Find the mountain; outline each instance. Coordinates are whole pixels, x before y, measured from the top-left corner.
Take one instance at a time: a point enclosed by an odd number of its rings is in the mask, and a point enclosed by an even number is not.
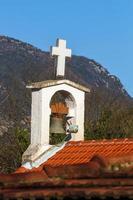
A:
[[[29,126],[30,119],[31,103],[31,95],[30,90],[26,89],[26,85],[32,82],[42,81],[55,78],[54,59],[50,57],[49,52],[45,52],[31,45],[15,39],[8,37],[4,36],[0,36],[0,128],[0,134],[8,131],[8,127],[13,126],[15,122],[25,126]],[[99,114],[104,107],[112,105],[127,106],[133,105],[132,99],[124,88],[122,84],[119,79],[115,76],[110,74],[102,65],[91,59],[81,56],[77,56],[73,55],[71,60],[66,60],[66,73],[65,78],[66,78],[91,88],[91,94],[86,94],[86,120],[90,119],[94,119],[98,118]]]

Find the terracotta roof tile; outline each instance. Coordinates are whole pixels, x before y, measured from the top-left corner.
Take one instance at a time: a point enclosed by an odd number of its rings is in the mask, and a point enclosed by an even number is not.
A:
[[[93,140],[89,141],[81,141],[73,142],[75,141],[69,142],[68,142],[64,148],[58,152],[52,157],[45,162],[44,165],[50,165],[54,167],[56,166],[67,165],[80,164],[84,163],[88,163],[91,159],[93,157],[96,155],[98,155],[106,159],[115,158],[130,157],[130,160],[133,153],[133,139],[129,139],[125,138],[127,139],[121,139],[105,140],[101,140],[97,141]]]
[[[44,163],[37,168],[33,168],[32,170],[28,170],[21,166],[14,174],[8,175],[4,175],[0,174],[0,195],[4,199],[22,199],[36,198],[41,199],[44,197],[52,199],[51,197],[55,197],[59,198],[65,197],[65,199],[73,197],[76,199],[82,194],[81,198],[89,199],[95,197],[101,198],[110,197],[116,198],[121,197],[133,197],[133,165],[127,171],[126,167],[124,171],[101,171],[102,167],[106,166],[106,160],[111,159],[113,162],[117,158],[119,158],[119,161],[124,159],[130,160],[133,164],[133,139],[120,139],[116,140],[87,141],[68,142],[64,148],[58,152]]]

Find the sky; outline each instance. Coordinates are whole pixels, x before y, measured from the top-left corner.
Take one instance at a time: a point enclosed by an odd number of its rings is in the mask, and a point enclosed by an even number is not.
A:
[[[118,76],[125,88],[132,97],[133,95],[133,80],[132,76],[133,72],[133,63],[132,59],[133,51],[133,0],[0,0],[0,35],[3,35],[15,38],[31,44],[43,50],[48,51],[50,46],[55,44],[56,38],[67,39],[67,47],[72,49],[72,54],[85,56],[96,61],[105,67],[112,74]]]

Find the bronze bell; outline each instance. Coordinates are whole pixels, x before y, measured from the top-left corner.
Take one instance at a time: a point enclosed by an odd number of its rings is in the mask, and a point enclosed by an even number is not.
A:
[[[53,117],[52,115],[51,119],[50,132],[50,133],[63,134],[65,134],[65,131],[63,127],[63,119],[58,117]]]

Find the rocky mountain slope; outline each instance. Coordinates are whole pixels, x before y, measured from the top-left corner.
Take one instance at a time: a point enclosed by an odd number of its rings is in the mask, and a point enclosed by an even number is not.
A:
[[[31,45],[9,37],[0,36],[0,128],[0,134],[7,131],[9,126],[13,126],[14,122],[16,122],[27,126],[30,120],[30,91],[25,87],[28,83],[50,79],[55,79],[54,59],[50,57],[49,53],[36,48]],[[132,98],[130,97],[120,81],[116,76],[112,75],[101,65],[95,61],[81,56],[75,56],[73,55],[71,60],[67,60],[66,65],[66,78],[89,87],[91,88],[91,94],[87,94],[86,99],[86,120],[91,119],[97,118],[103,107],[112,105],[117,104],[123,106],[128,106],[132,105]]]

